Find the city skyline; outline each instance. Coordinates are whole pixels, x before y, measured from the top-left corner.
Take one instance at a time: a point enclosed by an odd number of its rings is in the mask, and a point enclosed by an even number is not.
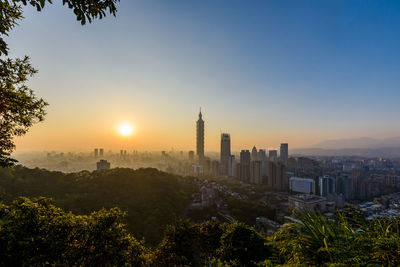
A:
[[[223,2],[203,1],[201,5],[175,2],[166,3],[121,1],[117,18],[109,17],[82,28],[59,3],[48,6],[41,14],[27,7],[25,13],[26,17],[7,39],[11,47],[10,56],[30,55],[39,72],[29,83],[36,94],[50,103],[45,121],[32,127],[26,136],[16,139],[17,151],[36,150],[73,150],[88,149],[100,145],[115,149],[122,146],[146,150],[160,150],[172,147],[184,150],[193,149],[192,129],[193,110],[200,106],[207,110],[207,150],[218,150],[220,132],[231,132],[237,141],[233,148],[238,151],[242,147],[262,146],[266,143],[277,146],[284,140],[290,143],[292,148],[308,147],[324,140],[367,136],[377,138],[399,136],[400,126],[394,123],[400,110],[396,100],[400,95],[397,89],[399,61],[398,53],[400,20],[396,15],[400,8],[398,3],[377,4],[354,1],[312,1],[306,5],[297,1],[259,2],[249,5],[234,1],[227,4]],[[116,129],[123,121],[134,125],[135,133],[129,138],[120,136]]]
[[[122,146],[108,147],[107,150],[111,152],[118,151],[122,148],[132,151],[175,151],[191,151],[196,150],[196,158],[208,156],[206,153],[215,153],[221,151],[221,143],[217,149],[206,149],[205,140],[205,122],[202,118],[201,107],[196,124],[196,140],[194,146],[182,149],[182,148],[171,146],[170,150],[166,149],[167,145],[165,145],[160,149],[141,149],[137,147],[125,146],[129,143],[122,143]],[[337,147],[338,149],[345,148],[353,149],[362,148],[363,144],[367,149],[369,145],[372,148],[384,148],[390,146],[399,147],[395,144],[400,140],[400,137],[394,137],[380,140],[364,137],[356,139],[340,139],[326,140],[313,146],[300,148],[296,147],[293,149],[300,151],[300,154],[303,153],[301,149],[318,149],[322,147],[336,144],[344,143],[346,147]],[[257,146],[269,153],[270,158],[272,153],[276,153],[272,157],[277,157],[277,151],[280,151],[280,155],[284,152],[284,162],[286,162],[288,153],[288,142],[282,141],[278,144],[271,145],[270,143],[265,142],[260,145],[243,146],[236,144],[232,150],[233,154],[239,154],[244,148],[248,149],[253,146],[253,151]],[[128,123],[123,123],[116,128],[120,135],[124,136],[124,138],[129,138],[133,132],[132,126]],[[87,152],[87,148],[86,147],[79,149],[67,149],[63,151],[82,152]],[[222,136],[227,135],[229,140],[229,147],[230,145],[230,133],[220,133],[222,142]],[[41,150],[30,150],[33,151],[57,151],[57,149],[43,149]],[[121,131],[121,127],[124,131],[125,126],[129,128],[129,133],[127,134]],[[354,147],[348,146],[351,141],[356,144]],[[100,153],[101,155],[105,149],[101,148]],[[23,150],[21,152],[28,152]],[[20,149],[17,153],[21,151]]]

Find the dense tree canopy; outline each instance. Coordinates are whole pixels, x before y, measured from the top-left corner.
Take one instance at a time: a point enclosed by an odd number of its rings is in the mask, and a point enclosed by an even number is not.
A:
[[[14,137],[24,135],[33,124],[44,119],[46,102],[42,99],[37,97],[32,90],[28,87],[26,83],[29,77],[34,75],[37,71],[32,67],[27,56],[21,59],[15,59],[5,58],[8,54],[9,48],[4,38],[17,25],[19,20],[23,19],[23,5],[30,5],[40,11],[44,8],[46,3],[52,3],[52,0],[0,0],[0,166],[9,166],[17,161],[9,157],[15,147],[13,140]],[[116,3],[120,0],[62,0],[63,5],[70,9],[72,9],[78,21],[83,25],[96,19],[100,19],[105,16],[107,11],[112,15],[116,15]]]
[[[117,208],[107,210],[103,209],[90,215],[78,216],[71,213],[67,213],[53,205],[49,199],[43,198],[32,199],[24,198],[19,198],[10,205],[0,204],[0,266],[42,266],[46,265],[61,266],[142,266],[144,262],[144,246],[129,234],[122,223],[123,213]]]
[[[40,169],[29,169],[18,165],[10,168],[0,168],[0,198],[9,203],[20,196],[33,197],[52,197],[56,205],[67,211],[71,211],[77,214],[87,214],[105,207],[109,209],[117,206],[122,210],[127,212],[125,219],[129,231],[140,239],[145,238],[146,244],[156,245],[161,239],[166,226],[172,222],[174,218],[183,216],[190,202],[193,191],[193,185],[186,183],[180,183],[177,176],[159,171],[155,169],[143,169],[135,170],[124,168],[120,168],[97,172],[90,172],[86,171],[68,174]]]

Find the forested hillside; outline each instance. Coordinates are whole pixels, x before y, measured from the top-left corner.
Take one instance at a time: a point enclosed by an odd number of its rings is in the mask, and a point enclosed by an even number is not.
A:
[[[146,243],[157,244],[161,239],[165,228],[178,217],[182,217],[191,199],[191,195],[195,188],[189,183],[178,182],[179,177],[152,169],[138,169],[138,170],[119,168],[98,172],[89,172],[85,171],[68,174],[40,169],[30,169],[19,166],[11,168],[0,168],[0,197],[8,203],[20,196],[31,197],[51,197],[56,205],[67,211],[71,211],[76,214],[87,214],[105,208],[119,207],[123,211],[127,211],[126,222],[129,231],[138,239],[146,238]]]
[[[191,193],[196,190],[189,178],[185,179],[152,169],[115,169],[99,172],[84,172],[69,174],[17,167],[0,169],[0,187],[2,199],[0,206],[0,266],[42,266],[46,265],[63,266],[201,266],[210,265],[217,266],[400,266],[400,218],[367,221],[361,211],[350,207],[336,214],[333,221],[317,213],[301,212],[294,215],[299,222],[285,225],[272,236],[268,237],[242,222],[224,223],[217,221],[208,221],[196,224],[186,219],[177,218],[183,216],[191,199]],[[262,206],[254,208],[252,202],[231,200],[232,215],[245,216],[248,209],[252,212],[265,212]],[[39,196],[53,197],[53,201]]]

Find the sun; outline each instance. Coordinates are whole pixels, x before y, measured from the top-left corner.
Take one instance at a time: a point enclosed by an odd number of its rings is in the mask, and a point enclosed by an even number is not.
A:
[[[125,123],[125,124],[120,125],[118,129],[119,133],[124,136],[128,136],[132,134],[133,130],[133,127],[130,125]]]

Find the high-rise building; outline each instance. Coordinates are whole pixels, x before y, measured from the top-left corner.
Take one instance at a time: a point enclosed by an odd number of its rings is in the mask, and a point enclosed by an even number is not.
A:
[[[215,160],[211,162],[211,170],[212,176],[217,177],[219,176],[219,172],[220,168],[219,163],[217,160]]]
[[[241,180],[241,165],[238,161],[236,164],[236,178],[239,180]]]
[[[338,193],[342,193],[344,196],[346,200],[350,200],[354,198],[354,193],[352,177],[346,174],[345,174],[340,177],[339,178],[337,182],[337,187],[335,188]]]
[[[228,176],[231,177],[235,177],[236,175],[236,163],[235,156],[233,155],[231,155],[229,161],[229,165]]]
[[[94,157],[98,157],[98,152],[99,152],[97,147],[96,149],[95,147],[94,152]]]
[[[100,147],[99,152],[100,157],[102,157],[104,154],[104,150],[105,149],[101,148]]]
[[[277,182],[276,181],[277,174],[275,173],[277,172],[276,168],[276,164],[272,161],[268,161],[268,177],[267,182],[266,184],[270,187],[275,187]]]
[[[258,155],[257,150],[255,146],[253,146],[251,154],[251,161],[257,161],[258,159]]]
[[[188,153],[189,161],[194,162],[194,151],[189,151]]]
[[[110,169],[110,163],[106,160],[101,159],[99,162],[97,162],[96,166],[98,171],[102,170],[106,170]]]
[[[280,162],[276,163],[276,177],[277,175],[275,189],[279,190],[280,191],[286,191],[289,189],[288,180],[286,173],[286,168],[284,164]]]
[[[204,165],[204,172],[205,174],[210,176],[212,175],[211,160],[209,158],[205,157],[204,160],[203,167]],[[193,160],[194,158],[194,151],[192,151],[193,153]]]
[[[231,154],[230,139],[230,135],[226,133],[222,133],[221,136],[221,146],[220,153],[221,171],[221,175],[225,176],[229,174],[229,163]]]
[[[262,161],[266,161],[267,159],[266,150],[262,149],[259,149],[258,154],[258,160]]]
[[[262,183],[261,166],[261,161],[255,160],[256,161],[251,161],[250,168],[251,179],[251,183],[257,184],[261,184]]]
[[[269,158],[268,156],[269,161],[275,161],[273,162],[277,161],[278,157],[277,154],[277,150],[275,149],[270,149],[269,152]]]
[[[250,151],[248,150],[242,150],[240,153],[240,178],[241,180],[246,182],[250,182]]]
[[[286,143],[281,143],[280,148],[280,161],[285,165],[287,164],[288,156],[288,144]]]
[[[202,118],[202,114],[200,109],[199,115],[199,119],[197,120],[196,127],[196,154],[198,158],[200,163],[202,163],[204,158],[204,122]]]
[[[282,163],[278,162],[268,161],[268,175],[266,183],[269,186],[279,191],[287,191],[288,189],[288,181],[286,173],[286,169],[284,165]]]
[[[267,183],[268,171],[268,162],[266,152],[266,150],[262,149],[261,148],[258,152],[258,159],[261,163],[261,174],[262,184],[266,184]]]
[[[328,195],[334,193],[335,191],[335,187],[336,181],[335,183],[335,178],[328,175],[324,175],[324,176],[319,178],[319,185],[320,189],[319,191],[320,195],[324,197],[328,197]]]

